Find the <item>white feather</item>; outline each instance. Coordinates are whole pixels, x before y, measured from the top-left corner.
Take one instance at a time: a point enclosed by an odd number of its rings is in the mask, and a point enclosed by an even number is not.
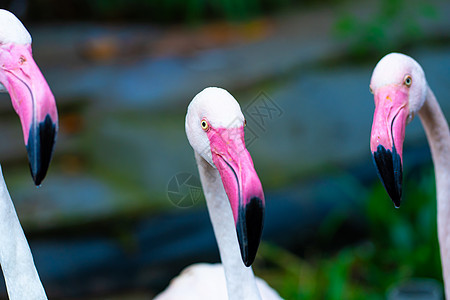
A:
[[[428,86],[423,69],[414,59],[406,55],[399,53],[390,53],[382,58],[378,63],[375,68],[372,75],[370,87],[374,91],[381,87],[388,85],[400,85],[404,83],[405,76],[410,75],[412,79],[412,83],[409,90],[409,108],[410,114],[408,122],[412,120],[413,116],[417,114],[425,101],[428,89]]]
[[[226,90],[218,88],[207,88],[194,97],[188,108],[186,119],[186,133],[190,143],[194,150],[204,193],[210,217],[218,245],[222,263],[214,265],[202,264],[194,265],[184,270],[178,277],[173,280],[168,288],[155,299],[162,300],[181,299],[188,300],[193,299],[198,300],[203,299],[258,300],[262,299],[271,300],[280,300],[280,296],[261,279],[255,277],[251,267],[246,267],[242,261],[231,207],[223,186],[220,176],[211,159],[211,152],[208,138],[201,126],[201,122],[205,117],[214,128],[221,127],[227,128],[243,126],[244,117],[236,100]]]
[[[186,133],[189,141],[194,150],[199,154],[210,164],[214,166],[211,155],[209,140],[206,133],[201,126],[201,121],[204,119],[208,121],[213,128],[233,128],[243,126],[244,122],[244,117],[238,103],[232,95],[227,91],[221,88],[213,87],[208,87],[196,95],[188,106],[185,123]]]
[[[8,11],[0,8],[0,44],[14,43],[17,44],[31,44],[32,40],[31,36],[19,19],[15,15]]]
[[[224,270],[222,264],[214,264],[198,263],[190,266],[186,268],[176,277],[171,282],[169,288],[157,296],[154,300],[176,300],[180,299],[187,300],[212,299],[219,300],[229,300],[226,285],[226,280]],[[262,300],[269,300],[280,299],[279,295],[263,280],[257,277],[256,278],[256,285],[261,294]]]

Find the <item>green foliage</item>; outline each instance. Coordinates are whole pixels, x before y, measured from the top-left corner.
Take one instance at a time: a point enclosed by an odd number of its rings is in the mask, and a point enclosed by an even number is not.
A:
[[[404,183],[404,201],[400,209],[395,209],[381,183],[377,182],[367,196],[365,214],[369,229],[369,236],[366,240],[356,245],[348,246],[335,253],[328,254],[315,249],[301,258],[285,250],[266,243],[261,246],[255,268],[257,275],[263,277],[286,299],[385,299],[387,290],[391,287],[409,278],[424,277],[442,280],[437,236],[436,215],[436,200],[434,174],[431,167],[427,166],[413,174],[408,174]]]
[[[393,209],[387,198],[384,190],[381,185],[377,185],[370,197],[367,213],[371,231],[371,235],[377,242],[378,249],[390,249],[391,255],[390,260],[394,263],[411,268],[411,276],[433,277],[439,280],[441,275],[438,243],[437,239],[436,210],[436,199],[434,174],[431,168],[418,172],[421,178],[412,178],[404,184],[405,188],[402,207],[398,210]]]
[[[238,21],[245,20],[259,15],[263,12],[270,11],[270,7],[278,9],[290,5],[292,1],[288,0],[281,1],[269,0],[250,0],[246,1],[236,0],[219,0],[215,1],[201,0],[93,0],[85,2],[92,15],[102,19],[116,20],[121,19],[147,21],[155,22],[188,23],[196,23],[212,19],[224,19],[232,21]]]
[[[348,42],[348,49],[350,56],[356,59],[362,59],[373,56],[379,56],[388,52],[402,48],[426,38],[422,28],[425,19],[429,21],[437,20],[440,16],[438,11],[432,3],[415,0],[384,0],[376,2],[378,6],[374,13],[365,18],[347,12],[343,12],[336,22],[334,30],[336,36],[344,41]]]

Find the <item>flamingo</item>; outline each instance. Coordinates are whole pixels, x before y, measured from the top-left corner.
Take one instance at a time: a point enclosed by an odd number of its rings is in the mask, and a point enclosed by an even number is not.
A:
[[[210,217],[219,249],[222,264],[209,265],[205,264],[192,265],[184,270],[155,300],[179,299],[281,299],[275,291],[259,278],[255,279],[251,266],[255,258],[260,241],[263,224],[265,203],[263,189],[244,141],[244,127],[246,123],[238,103],[230,93],[221,88],[209,87],[197,94],[188,106],[185,125],[187,137],[194,151]]]
[[[9,93],[14,109],[20,118],[32,176],[36,186],[40,185],[46,174],[51,158],[57,130],[57,111],[54,97],[46,81],[32,57],[31,42],[31,36],[20,21],[13,14],[0,8],[0,91]],[[9,299],[34,299],[38,300],[47,299],[46,294],[38,275],[30,249],[16,213],[0,168],[0,261],[6,284]]]
[[[371,135],[370,146],[379,177],[396,207],[400,207],[402,194],[402,152],[406,126],[418,113],[426,134],[431,151],[435,172],[437,196],[438,220],[438,235],[446,295],[450,296],[450,224],[449,220],[450,214],[450,137],[449,126],[435,96],[427,83],[423,69],[415,60],[408,56],[398,53],[391,53],[382,58],[375,67],[371,79],[370,88],[374,95],[375,103],[375,110]]]

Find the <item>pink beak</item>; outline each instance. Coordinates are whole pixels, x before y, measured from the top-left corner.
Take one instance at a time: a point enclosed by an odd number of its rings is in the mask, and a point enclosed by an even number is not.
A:
[[[370,142],[370,146],[379,177],[396,207],[400,207],[402,192],[402,152],[405,133],[406,121],[409,113],[408,102],[408,90],[407,86],[389,85],[377,89],[374,94],[375,100],[375,110]]]
[[[20,118],[22,126],[25,144],[27,149],[31,173],[36,185],[40,185],[46,174],[51,158],[58,128],[58,119],[56,106],[54,97],[46,81],[32,57],[31,45],[9,44],[4,44],[0,46],[0,61],[1,65],[0,74],[0,81],[5,87],[10,95],[14,109]]]
[[[254,167],[251,157],[245,146],[244,137],[244,127],[236,128],[221,128],[215,129],[211,127],[207,134],[209,138],[213,161],[220,174],[225,191],[229,199],[234,219],[243,262],[248,267],[253,263],[260,243],[263,226],[265,202],[262,186]]]

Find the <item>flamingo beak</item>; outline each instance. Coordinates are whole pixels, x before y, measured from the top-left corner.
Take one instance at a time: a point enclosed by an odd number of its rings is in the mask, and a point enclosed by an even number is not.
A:
[[[405,133],[405,129],[409,112],[408,103],[408,88],[404,86],[393,85],[389,85],[377,89],[374,93],[375,103],[375,110],[371,135],[370,146],[376,168],[378,175],[396,208],[400,207],[402,192],[402,152]]]
[[[244,127],[236,128],[222,128],[216,129],[212,128],[208,131],[213,161],[219,172],[226,193],[229,199],[235,223],[238,241],[240,246],[242,261],[248,268],[254,261],[261,238],[263,226],[265,202],[262,186],[254,167],[252,159],[248,151],[245,146],[244,137]]]
[[[0,72],[0,82],[6,89],[10,95],[13,106],[21,121],[25,143],[27,150],[30,168],[33,179],[36,185],[39,186],[46,175],[51,158],[58,128],[58,119],[56,106],[54,97],[46,81],[32,57],[31,45],[8,44],[0,45],[0,61],[2,61]]]

